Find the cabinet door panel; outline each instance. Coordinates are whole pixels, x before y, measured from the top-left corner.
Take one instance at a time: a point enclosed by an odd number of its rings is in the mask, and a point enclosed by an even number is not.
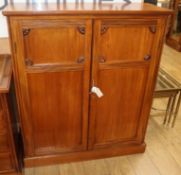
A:
[[[98,56],[104,57],[106,61],[106,62],[127,61],[143,61],[145,56],[150,54],[151,52],[151,48],[153,41],[154,32],[151,31],[153,26],[154,29],[155,25],[156,25],[155,21],[150,21],[148,24],[140,21],[136,22],[137,21],[130,21],[130,24],[128,23],[129,21],[124,21],[123,19],[119,21],[117,20],[111,20],[103,21],[101,24],[101,36],[99,39],[99,43],[100,41]]]
[[[33,62],[33,64],[39,64],[44,63],[42,64],[51,63],[59,63],[63,64],[77,63],[77,61],[80,57],[84,56],[85,38],[84,34],[80,31],[81,29],[85,30],[85,23],[81,22],[76,24],[78,25],[76,27],[75,25],[75,21],[70,21],[72,20],[65,22],[60,20],[58,21],[54,21],[50,23],[46,20],[40,24],[39,25],[40,21],[29,21],[30,25],[27,27],[25,22],[25,26],[23,29],[25,37],[24,36],[25,56],[26,59],[31,59]]]
[[[96,144],[109,142],[128,141],[136,138],[137,130],[139,123],[140,110],[142,105],[143,97],[144,92],[147,78],[147,67],[136,67],[132,66],[126,67],[113,68],[115,69],[100,70],[99,73],[97,83],[98,81],[98,86],[104,94],[104,96],[97,100],[96,108],[97,108],[96,116],[96,120],[95,135]]]
[[[46,151],[61,151],[70,149],[82,144],[82,105],[83,91],[82,87],[83,81],[82,71],[66,71],[64,72],[44,73],[30,74],[28,75],[29,93],[30,99],[32,127],[33,127],[35,133],[34,138],[34,143],[35,149],[37,153],[43,153]]]
[[[21,113],[21,121],[23,126],[23,134],[25,145],[25,156],[40,155],[44,155],[84,150],[87,149],[87,136],[88,112],[90,68],[91,42],[91,20],[57,20],[25,20],[20,23],[15,23],[18,27],[18,37],[15,36],[17,44],[24,49],[17,52],[18,57],[15,60],[15,64],[18,70],[16,77],[18,77],[20,107]],[[26,58],[30,57],[30,62],[26,62]],[[78,60],[77,62],[77,58],[85,58]]]
[[[155,32],[150,29],[150,26],[156,25],[157,21],[152,21],[140,19],[124,21],[124,18],[119,20],[96,20],[94,24],[94,42],[93,55],[92,86],[98,86],[104,95],[102,98],[98,98],[94,92],[91,96],[91,107],[89,145],[89,149],[93,149],[101,147],[107,147],[122,144],[141,144],[143,136],[143,130],[144,124],[147,119],[147,116],[143,116],[142,113],[144,107],[145,93],[147,86],[149,75],[150,66],[152,61],[150,58],[145,60],[143,56],[147,55],[151,56],[153,51],[153,45],[155,41]]]

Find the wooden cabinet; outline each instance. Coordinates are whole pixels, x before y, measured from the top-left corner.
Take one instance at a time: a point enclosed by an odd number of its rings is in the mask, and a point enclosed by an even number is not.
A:
[[[128,10],[115,10],[121,8],[123,4],[112,4],[109,9],[103,5],[97,5],[98,10],[95,10],[95,4],[84,4],[84,6],[78,3],[75,5],[67,3],[66,6],[58,5],[41,6],[41,12],[32,5],[26,6],[9,7],[4,12],[8,17],[11,39],[11,44],[13,52],[14,70],[21,123],[25,153],[25,166],[29,166],[88,159],[142,152],[145,150],[144,138],[151,105],[153,92],[162,48],[167,19],[170,11],[161,9],[152,5],[130,4]],[[98,87],[103,94],[103,97],[99,98],[96,94],[91,92],[92,87]]]
[[[7,174],[16,175],[20,174],[19,162],[17,155],[17,140],[14,139],[17,138],[18,133],[17,132],[16,122],[15,117],[12,110],[12,106],[10,102],[12,102],[11,94],[10,89],[10,85],[12,72],[10,56],[8,55],[0,55],[0,174]]]

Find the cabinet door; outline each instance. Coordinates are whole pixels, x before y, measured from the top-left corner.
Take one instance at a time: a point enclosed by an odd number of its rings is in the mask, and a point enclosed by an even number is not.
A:
[[[141,144],[144,132],[144,126],[147,120],[149,111],[149,99],[151,102],[151,98],[145,95],[146,93],[151,95],[152,91],[148,89],[148,86],[152,86],[153,91],[153,82],[151,77],[153,77],[153,68],[150,74],[150,66],[155,58],[153,54],[154,47],[158,47],[157,42],[155,39],[158,32],[156,30],[157,21],[156,20],[128,19],[118,19],[116,20],[108,19],[106,20],[96,20],[94,24],[94,40],[93,61],[92,82],[92,86],[98,87],[104,95],[100,99],[94,92],[91,96],[91,109],[90,124],[89,147],[90,149],[94,148],[110,146],[129,143]],[[148,111],[143,114],[143,108],[144,108]]]
[[[21,22],[15,21],[12,25],[18,26],[18,30],[14,31],[14,36],[17,47],[17,57],[13,58],[15,62],[17,83],[19,86],[18,90],[23,134],[25,145],[25,152],[26,156],[35,155],[42,155],[83,150],[87,149],[87,139],[88,107],[89,89],[90,63],[91,21],[81,20],[58,19],[57,17],[54,19],[31,19],[21,20]]]

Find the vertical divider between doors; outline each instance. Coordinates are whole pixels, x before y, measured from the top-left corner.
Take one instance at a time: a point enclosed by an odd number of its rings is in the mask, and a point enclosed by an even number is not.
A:
[[[87,134],[88,132],[87,137],[88,135],[87,142],[87,148],[89,151],[90,137],[90,125],[91,121],[90,123],[91,117],[90,119],[91,115],[91,95],[92,79],[93,74],[92,76],[93,72],[92,73],[93,64],[93,51],[94,47],[93,49],[94,43],[94,32],[95,34],[94,29],[94,19],[92,19],[92,24],[91,28],[92,32],[91,41],[91,51],[90,55],[91,53],[90,58],[91,58],[90,63],[90,72],[89,87],[89,105],[88,109],[89,107],[88,116],[88,123]]]

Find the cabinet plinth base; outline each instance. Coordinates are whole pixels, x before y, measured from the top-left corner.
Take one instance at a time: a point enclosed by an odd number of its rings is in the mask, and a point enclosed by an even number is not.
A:
[[[114,148],[109,148],[92,150],[86,151],[78,152],[63,154],[55,155],[51,155],[36,157],[29,157],[24,159],[24,163],[25,167],[29,167],[38,166],[48,165],[55,164],[72,162],[81,161],[85,160],[98,159],[115,156],[125,155],[130,154],[143,153],[145,150],[146,145],[144,142],[143,144],[137,145],[132,145]]]

